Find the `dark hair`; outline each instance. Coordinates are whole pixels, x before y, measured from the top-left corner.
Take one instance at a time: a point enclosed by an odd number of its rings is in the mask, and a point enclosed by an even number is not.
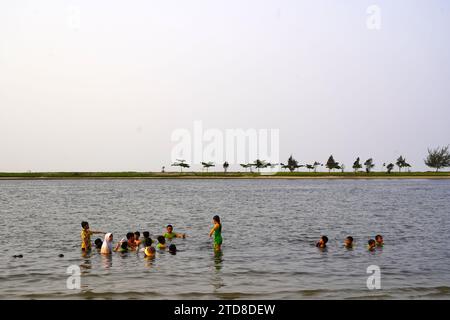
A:
[[[378,235],[375,236],[375,239],[378,240],[380,238],[382,238],[382,236],[378,234]]]
[[[171,244],[169,247],[169,252],[174,253],[177,251],[176,245],[175,244]]]
[[[326,243],[328,242],[328,237],[326,236],[322,236],[321,238],[325,244]]]
[[[128,243],[125,241],[121,243],[121,248],[125,250],[129,249],[128,248]]]
[[[86,221],[82,221],[81,224],[82,228],[86,228],[84,227],[88,226],[88,222]]]
[[[128,233],[127,233],[126,237],[129,241],[134,235],[134,233],[130,232]]]
[[[169,226],[168,224],[166,228],[170,228],[169,227],[173,229],[173,227],[170,223]]]
[[[349,236],[345,239],[347,239],[353,242],[353,237]]]
[[[151,238],[145,238],[144,245],[145,247],[149,247],[151,246],[153,242]]]
[[[213,220],[220,224],[221,224],[220,217],[217,215],[213,217]]]
[[[97,249],[100,249],[102,246],[103,242],[100,238],[96,238],[94,242]]]
[[[375,240],[371,239],[369,241],[368,239],[368,244],[371,245],[375,244]]]
[[[141,232],[138,231],[134,232],[134,235],[138,237],[139,239],[140,235],[140,233]]]
[[[143,233],[143,237],[145,238],[149,238],[150,236],[149,232],[148,231],[144,231]]]
[[[159,243],[164,244],[165,244],[165,237],[163,236],[158,236],[157,240],[158,240]]]

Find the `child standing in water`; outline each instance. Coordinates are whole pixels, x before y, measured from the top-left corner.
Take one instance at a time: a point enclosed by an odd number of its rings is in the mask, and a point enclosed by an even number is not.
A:
[[[220,217],[216,215],[216,216],[213,217],[213,223],[214,225],[209,234],[209,235],[211,238],[214,234],[214,250],[217,251],[221,251],[221,247],[223,240],[221,235],[222,227],[220,219]]]
[[[167,232],[164,235],[164,237],[170,240],[174,238],[186,238],[186,235],[183,233],[177,233],[173,232],[173,226],[169,224],[166,228]]]
[[[98,231],[91,231],[89,227],[89,223],[85,221],[82,221],[81,224],[82,228],[81,235],[82,244],[81,245],[81,250],[87,252],[85,251],[90,251],[92,246],[91,241],[91,235],[98,234],[105,234],[104,232]]]

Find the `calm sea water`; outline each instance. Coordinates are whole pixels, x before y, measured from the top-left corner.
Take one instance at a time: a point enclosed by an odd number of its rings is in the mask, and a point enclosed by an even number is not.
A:
[[[351,298],[418,299],[449,299],[450,292],[450,180],[120,180],[82,181],[0,181],[0,231],[3,251],[0,261],[0,299],[128,299],[347,299]],[[80,252],[80,223],[83,219],[89,221],[92,229],[113,232],[116,242],[129,231],[148,230],[154,236],[162,233],[164,225],[173,224],[176,232],[187,232],[187,238],[173,240],[179,250],[178,254],[158,253],[154,260],[146,260],[141,253],[115,254],[108,260],[95,252],[83,258]],[[222,217],[224,242],[222,255],[215,255],[208,235],[215,213]],[[81,267],[81,290],[68,290],[66,284],[67,268],[72,265]],[[367,290],[367,268],[372,264],[381,268],[381,290]],[[385,237],[385,248],[372,253],[365,249],[367,240],[378,233]],[[313,244],[324,233],[330,238],[327,251],[319,251]],[[355,238],[356,248],[350,252],[342,247],[343,240],[348,234]],[[11,257],[23,253],[23,259]]]

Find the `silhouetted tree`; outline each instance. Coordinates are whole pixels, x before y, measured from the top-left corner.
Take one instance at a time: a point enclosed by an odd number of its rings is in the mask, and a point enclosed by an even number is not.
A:
[[[226,174],[229,166],[229,164],[226,160],[223,164],[224,171]]]
[[[369,173],[371,172],[371,170],[375,165],[373,164],[373,160],[372,158],[368,158],[370,159],[366,160],[364,164],[366,168],[366,172]]]
[[[362,166],[360,162],[360,159],[359,156],[353,164],[352,169],[353,167],[355,174],[360,168],[361,170]]]
[[[433,168],[435,168],[437,173],[441,168],[443,168],[450,167],[450,157],[449,146],[445,146],[447,147],[441,147],[443,148],[438,147],[435,149],[428,149],[428,155],[426,159],[424,161],[427,166]]]
[[[395,167],[393,163],[389,163],[386,167],[387,168],[387,172],[389,175],[394,168]]]
[[[332,169],[333,170],[339,168],[339,163],[335,161],[332,155],[331,154],[326,164],[326,166],[329,170],[330,173]]]

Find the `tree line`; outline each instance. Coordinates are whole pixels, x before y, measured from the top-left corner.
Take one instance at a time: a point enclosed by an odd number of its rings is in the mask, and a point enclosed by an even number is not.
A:
[[[273,168],[278,165],[283,169],[292,172],[304,167],[310,172],[317,172],[318,167],[325,166],[329,171],[329,172],[337,170],[344,172],[345,168],[345,165],[338,162],[334,159],[333,155],[330,156],[325,164],[315,161],[309,164],[301,164],[291,155],[288,159],[286,164],[282,163],[271,163],[264,160],[258,159],[251,163],[243,163],[239,165],[247,171],[249,168],[252,173],[254,168],[258,170],[270,167]],[[428,149],[428,154],[424,161],[424,162],[428,167],[436,169],[436,172],[443,168],[450,167],[450,155],[449,146],[444,147],[438,147],[434,149]],[[386,172],[390,174],[397,165],[399,172],[403,169],[408,169],[412,167],[401,154],[396,160],[395,163],[383,163],[382,167],[386,169]],[[364,168],[365,172],[370,173],[375,166],[373,158],[369,158],[362,163],[360,157],[357,157],[352,166],[352,168],[355,173],[360,171]],[[183,168],[188,168],[191,166],[184,160],[179,159],[171,166],[179,166],[182,172]],[[200,162],[204,169],[208,172],[210,167],[215,167],[214,162]],[[229,164],[226,160],[222,165],[225,173],[228,171]],[[165,168],[163,167],[163,173]]]

